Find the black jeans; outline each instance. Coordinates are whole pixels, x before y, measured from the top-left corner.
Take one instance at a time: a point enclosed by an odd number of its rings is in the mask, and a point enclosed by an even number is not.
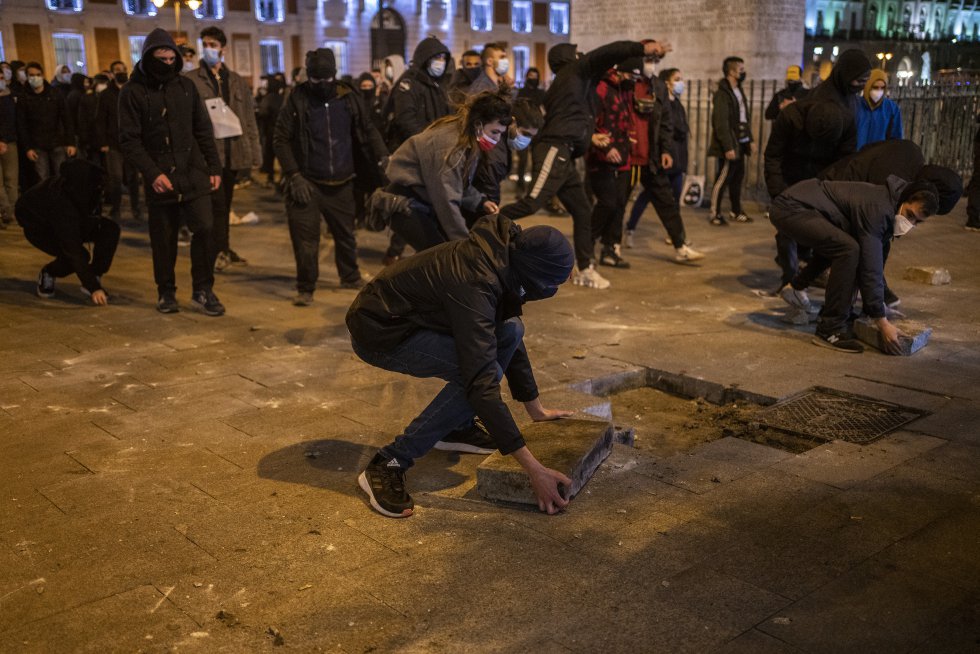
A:
[[[212,236],[214,240],[213,253],[216,258],[219,252],[225,252],[230,249],[229,240],[229,220],[235,184],[238,176],[238,171],[228,168],[224,168],[221,173],[221,184],[218,190],[211,193],[213,219]]]
[[[114,222],[104,217],[99,219],[97,228],[93,233],[86,236],[93,244],[90,261],[92,272],[97,276],[101,276],[109,270],[120,238],[120,227]],[[27,226],[24,230],[24,236],[29,243],[46,254],[56,257],[43,268],[55,278],[62,278],[77,273],[70,260],[66,257],[60,242],[56,234]],[[83,247],[83,243],[78,243],[78,247]]]
[[[534,175],[529,193],[519,200],[500,209],[500,215],[515,220],[528,216],[545,207],[555,195],[572,215],[574,247],[578,268],[583,270],[591,264],[593,253],[592,228],[592,205],[585,192],[583,182],[576,169],[569,147],[565,144],[539,142],[533,146],[532,154]]]
[[[821,311],[816,331],[818,335],[825,336],[846,331],[852,305],[861,252],[859,244],[853,237],[836,226],[817,211],[783,205],[777,200],[770,209],[770,219],[778,231],[800,244],[813,249],[814,259],[801,276],[808,279],[793,280],[794,289],[809,283],[814,273],[829,264],[830,272],[825,292],[825,303]],[[807,273],[812,266],[813,272]]]
[[[596,200],[592,215],[591,232],[592,241],[601,240],[604,249],[620,243],[623,231],[623,221],[630,188],[631,170],[617,170],[615,166],[603,165],[588,171],[589,184]]]
[[[208,194],[194,199],[174,204],[148,204],[149,231],[153,261],[154,277],[159,294],[170,294],[176,291],[175,267],[178,249],[178,232],[181,225],[185,223],[192,233],[190,250],[192,285],[193,291],[210,290],[214,285],[213,264],[215,255],[212,251],[212,200]]]
[[[309,203],[300,206],[287,196],[286,201],[287,218],[297,271],[297,291],[311,293],[315,291],[319,273],[320,220],[325,219],[334,240],[335,260],[341,283],[353,282],[361,279],[357,259],[357,250],[354,228],[353,186],[350,181],[336,186],[313,184],[313,194]]]
[[[711,202],[711,210],[713,216],[721,214],[721,206],[724,190],[728,189],[731,207],[731,211],[737,215],[742,213],[741,198],[741,193],[745,172],[745,157],[740,145],[734,160],[726,160],[723,156],[718,157],[716,178],[712,189]]]
[[[413,209],[411,214],[393,214],[390,226],[395,235],[409,245],[417,252],[448,241],[437,220],[434,209],[430,206],[414,199],[410,201]]]
[[[123,155],[120,151],[111,149],[103,155],[107,174],[107,186],[106,195],[108,203],[113,214],[118,214],[120,209],[123,186],[127,188],[129,193],[131,208],[134,214],[140,213],[140,187],[139,174],[132,166],[125,162]]]
[[[626,229],[634,230],[648,202],[654,205],[655,209],[675,248],[680,248],[686,241],[686,233],[680,211],[679,198],[680,191],[675,189],[676,178],[668,175],[662,171],[655,172],[647,166],[637,166],[639,170],[639,179],[643,189],[636,199]],[[683,173],[678,173],[677,177],[683,182]]]

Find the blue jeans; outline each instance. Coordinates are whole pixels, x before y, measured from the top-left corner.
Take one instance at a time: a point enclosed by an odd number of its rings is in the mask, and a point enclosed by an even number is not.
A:
[[[367,350],[352,340],[353,351],[367,363],[383,369],[420,378],[439,378],[448,382],[429,404],[392,443],[380,449],[385,458],[395,458],[404,469],[409,468],[416,459],[426,454],[439,441],[453,431],[471,423],[476,413],[468,402],[457,356],[454,336],[427,330],[419,330],[390,352],[376,352]],[[515,351],[523,340],[524,326],[519,318],[511,318],[497,327],[497,377],[498,384]]]

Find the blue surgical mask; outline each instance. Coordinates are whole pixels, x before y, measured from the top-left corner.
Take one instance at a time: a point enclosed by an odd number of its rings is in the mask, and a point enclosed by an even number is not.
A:
[[[681,80],[674,82],[673,87],[673,93],[677,96],[681,96],[685,89],[685,83]]]
[[[209,67],[213,67],[221,61],[221,57],[220,50],[215,48],[202,48],[202,58]]]
[[[523,134],[519,133],[513,138],[508,139],[508,143],[511,148],[518,151],[524,150],[528,147],[532,140],[532,138]]]
[[[428,64],[428,72],[431,77],[436,78],[440,78],[444,73],[446,69],[446,61],[442,60],[434,59]]]

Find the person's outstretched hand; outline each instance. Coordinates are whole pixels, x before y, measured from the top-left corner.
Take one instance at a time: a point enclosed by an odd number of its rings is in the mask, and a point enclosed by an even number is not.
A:
[[[877,326],[882,337],[883,344],[886,352],[892,355],[900,355],[902,351],[900,340],[901,332],[893,324],[889,322],[887,318],[882,318],[877,320]]]
[[[558,409],[549,409],[544,407],[541,402],[539,397],[534,400],[524,403],[524,405],[529,417],[536,422],[556,420],[565,417],[571,416],[574,412],[570,410]]]
[[[108,303],[108,297],[105,291],[101,289],[94,291],[91,295],[91,299],[94,304],[100,306],[106,306]]]

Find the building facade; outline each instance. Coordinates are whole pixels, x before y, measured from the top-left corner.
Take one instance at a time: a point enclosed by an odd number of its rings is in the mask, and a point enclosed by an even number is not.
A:
[[[571,27],[570,1],[521,0],[155,0],[109,0],[0,0],[0,58],[8,60],[39,61],[49,76],[62,64],[92,76],[119,58],[132,66],[139,58],[144,38],[156,26],[170,30],[178,41],[199,45],[199,31],[212,24],[221,28],[229,38],[225,59],[232,69],[255,82],[264,73],[285,72],[302,65],[306,51],[319,47],[331,47],[337,56],[339,73],[356,75],[375,66],[385,57],[397,53],[409,60],[416,44],[430,34],[443,40],[457,58],[465,49],[478,49],[490,41],[502,43],[511,54],[514,76],[520,80],[529,65],[547,70],[546,54],[551,45],[568,40]]]
[[[825,75],[841,50],[854,47],[865,49],[876,65],[888,71],[898,83],[913,83],[976,77],[980,72],[980,0],[870,0],[860,1],[838,0],[807,0],[804,64],[808,76],[812,79]]]

